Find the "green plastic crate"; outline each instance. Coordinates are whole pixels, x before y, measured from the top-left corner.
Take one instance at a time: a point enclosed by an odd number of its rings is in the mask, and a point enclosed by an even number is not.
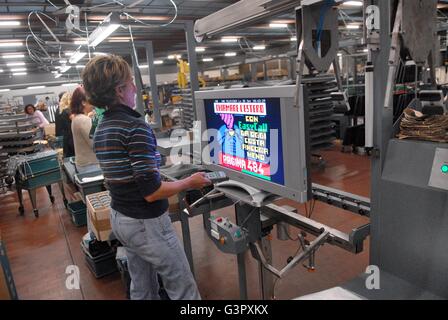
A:
[[[34,189],[38,187],[50,185],[58,182],[62,179],[60,170],[59,168],[54,170],[45,172],[43,173],[35,174],[34,176],[30,176],[25,180],[18,181],[18,184],[24,189]]]
[[[102,171],[93,171],[95,172],[91,172],[82,174],[76,174],[74,179],[76,184],[84,199],[85,199],[87,195],[98,193],[106,190],[104,183],[104,179],[88,182],[83,182],[81,181],[85,178],[89,178],[98,176],[102,175]]]
[[[67,207],[70,213],[72,218],[72,222],[73,222],[75,226],[79,227],[87,225],[87,210],[86,206],[83,201],[76,201],[78,202],[73,202],[68,204]]]

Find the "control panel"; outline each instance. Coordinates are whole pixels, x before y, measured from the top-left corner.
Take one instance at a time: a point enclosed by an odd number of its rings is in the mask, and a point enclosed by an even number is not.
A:
[[[210,237],[221,251],[225,253],[236,254],[242,253],[247,250],[248,246],[247,239],[247,235],[245,231],[240,227],[232,222],[228,218],[218,217],[213,217],[213,215],[210,219]]]
[[[229,180],[229,179],[225,172],[219,171],[215,171],[217,172],[209,172],[205,174],[206,178],[208,179],[214,184],[225,181]]]
[[[436,148],[435,155],[433,165],[430,178],[428,185],[431,187],[448,191],[448,149]]]

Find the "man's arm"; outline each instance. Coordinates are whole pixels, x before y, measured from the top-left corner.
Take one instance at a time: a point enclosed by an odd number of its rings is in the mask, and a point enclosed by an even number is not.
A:
[[[170,197],[188,189],[202,188],[211,182],[201,173],[193,175],[185,179],[174,182],[162,182],[159,171],[157,160],[156,140],[149,126],[139,124],[131,130],[129,140],[127,146],[133,172],[134,179],[139,186],[140,192],[147,202],[153,202]]]

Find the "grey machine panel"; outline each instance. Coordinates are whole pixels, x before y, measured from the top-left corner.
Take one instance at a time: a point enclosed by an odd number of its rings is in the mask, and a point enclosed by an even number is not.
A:
[[[431,187],[441,183],[441,178],[434,172],[446,158],[448,148],[447,144],[413,141],[405,141],[394,139],[389,142],[386,159],[377,197],[379,204],[378,213],[371,214],[381,214],[381,218],[373,221],[372,244],[372,249],[381,253],[377,259],[373,258],[372,264],[379,266],[381,271],[389,273],[426,291],[442,297],[448,298],[448,251],[446,247],[448,240],[448,193],[444,190]]]
[[[429,182],[429,186],[447,191],[448,191],[448,149],[437,148],[435,152],[434,160],[433,165]]]

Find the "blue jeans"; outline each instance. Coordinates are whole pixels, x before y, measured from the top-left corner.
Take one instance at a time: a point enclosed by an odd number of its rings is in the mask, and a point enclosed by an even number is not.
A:
[[[200,300],[201,298],[187,260],[186,256],[173,227],[168,212],[157,218],[141,220],[128,217],[112,209],[111,214],[111,226],[115,235],[125,248],[128,261],[128,266],[131,279],[131,290],[130,294],[132,300],[160,300],[157,273],[161,278],[165,289],[171,300]]]

